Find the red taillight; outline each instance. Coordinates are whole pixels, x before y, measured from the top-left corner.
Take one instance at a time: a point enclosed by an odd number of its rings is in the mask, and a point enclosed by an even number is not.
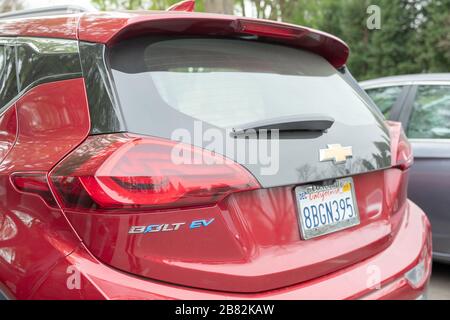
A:
[[[27,193],[32,193],[36,194],[40,196],[45,200],[47,204],[51,206],[55,206],[56,202],[52,194],[47,181],[47,172],[16,172],[11,175],[11,183],[15,186],[17,190]]]
[[[192,206],[202,206],[216,203],[232,192],[259,188],[257,181],[241,166],[221,156],[200,148],[163,139],[122,134],[111,134],[90,137],[51,172],[50,177],[55,192],[64,208],[101,210],[126,208],[157,209]]]
[[[414,160],[413,157],[413,153],[411,145],[407,139],[402,128],[402,124],[399,122],[389,121],[385,121],[388,127],[391,140],[391,159],[392,166],[405,170],[412,166]]]

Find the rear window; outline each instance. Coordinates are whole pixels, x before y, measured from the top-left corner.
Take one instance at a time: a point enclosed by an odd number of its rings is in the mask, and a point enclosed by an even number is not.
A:
[[[110,62],[114,79],[126,122],[131,131],[146,131],[151,126],[161,127],[180,126],[184,120],[197,119],[219,128],[234,128],[245,123],[279,117],[303,114],[321,114],[332,116],[338,122],[349,124],[362,124],[373,123],[373,115],[359,96],[343,78],[340,73],[321,57],[305,51],[278,45],[245,40],[223,39],[189,38],[167,39],[142,38],[127,41],[115,46],[110,53]]]

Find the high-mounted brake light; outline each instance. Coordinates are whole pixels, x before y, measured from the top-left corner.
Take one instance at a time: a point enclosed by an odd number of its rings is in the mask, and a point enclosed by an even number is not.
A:
[[[244,168],[228,159],[203,149],[169,140],[125,134],[109,134],[89,137],[83,144],[57,166],[50,174],[51,184],[63,208],[78,210],[144,209],[146,210],[193,206],[203,206],[215,204],[232,192],[259,188],[258,182]]]
[[[276,37],[281,38],[293,39],[302,37],[309,32],[298,28],[291,28],[286,26],[282,26],[266,22],[259,22],[248,20],[244,20],[239,20],[240,26],[239,31],[242,33],[260,36]]]
[[[403,130],[401,122],[389,121],[385,121],[388,127],[391,140],[391,162],[392,166],[405,170],[412,166],[414,161],[412,148]]]

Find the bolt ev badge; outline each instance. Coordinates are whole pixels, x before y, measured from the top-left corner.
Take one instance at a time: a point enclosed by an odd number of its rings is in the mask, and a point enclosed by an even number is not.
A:
[[[320,159],[319,159],[321,162],[334,160],[334,164],[346,163],[347,158],[352,157],[352,147],[343,147],[339,144],[329,144],[328,146],[327,144],[327,149],[320,149]]]
[[[142,234],[162,232],[177,231],[188,227],[189,230],[208,227],[215,219],[211,218],[212,219],[200,220],[195,220],[189,223],[183,222],[174,223],[168,224],[169,223],[161,224],[156,224],[141,226],[131,226],[128,233],[131,234]]]

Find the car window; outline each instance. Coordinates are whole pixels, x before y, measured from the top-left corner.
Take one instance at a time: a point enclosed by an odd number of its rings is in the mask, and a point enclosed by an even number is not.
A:
[[[5,48],[4,46],[0,46],[0,79],[3,79],[6,71],[6,59]],[[0,107],[4,105],[3,104],[0,106]]]
[[[409,138],[443,139],[450,139],[450,85],[431,85],[427,86],[419,86],[416,96],[407,130],[407,134]]]
[[[279,117],[303,114],[325,114],[333,117],[336,123],[353,124],[365,124],[373,122],[373,115],[357,93],[349,86],[340,73],[321,57],[305,51],[277,45],[238,40],[222,39],[171,39],[155,40],[151,38],[126,41],[112,49],[111,62],[115,82],[128,126],[149,127],[149,121],[163,114],[171,114],[170,121],[174,123],[175,113],[186,118],[197,119],[221,128],[234,128],[246,123]]]
[[[66,75],[76,75],[81,73],[81,68],[77,42],[72,40],[60,39],[39,39],[21,39],[19,45],[17,45],[17,68],[19,91],[24,91],[29,85],[33,86],[40,81]]]
[[[403,89],[403,86],[389,86],[391,87],[376,88],[365,90],[368,94],[376,104],[385,117],[385,118],[389,119],[392,107],[393,107]]]

